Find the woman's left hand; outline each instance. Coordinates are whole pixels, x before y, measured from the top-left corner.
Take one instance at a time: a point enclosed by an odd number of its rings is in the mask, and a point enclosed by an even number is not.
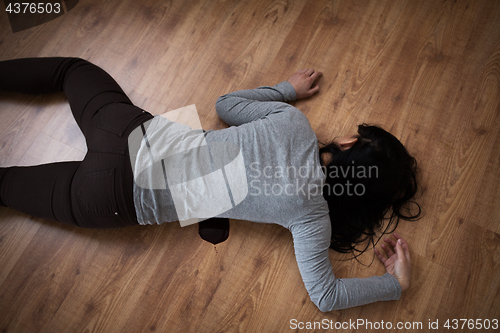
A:
[[[299,70],[292,74],[288,81],[294,88],[296,93],[297,99],[301,99],[309,97],[319,91],[319,86],[317,83],[318,79],[322,76],[323,72],[316,72],[311,68],[309,69],[305,69]]]
[[[392,239],[386,238],[383,240],[388,244],[382,244],[381,247],[385,251],[385,255],[381,254],[377,249],[374,249],[375,254],[384,265],[387,272],[395,277],[399,282],[403,291],[409,288],[411,275],[411,264],[408,243],[399,235],[393,232],[393,236],[396,238],[396,242]]]

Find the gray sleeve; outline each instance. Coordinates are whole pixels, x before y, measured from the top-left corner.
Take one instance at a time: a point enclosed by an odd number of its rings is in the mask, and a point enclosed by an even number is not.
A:
[[[365,278],[336,279],[329,258],[329,240],[324,237],[325,233],[330,234],[329,230],[324,230],[324,224],[306,223],[291,228],[294,244],[297,263],[306,288],[313,303],[323,312],[348,308],[362,305],[378,301],[398,300],[401,295],[401,288],[399,282],[391,275],[386,273],[382,276],[376,276]]]
[[[216,103],[216,110],[220,118],[230,126],[236,126],[256,120],[276,112],[282,112],[284,107],[288,107],[288,105],[278,105],[296,100],[295,90],[289,82],[284,81],[272,87],[261,87],[254,89],[237,91],[219,97]]]

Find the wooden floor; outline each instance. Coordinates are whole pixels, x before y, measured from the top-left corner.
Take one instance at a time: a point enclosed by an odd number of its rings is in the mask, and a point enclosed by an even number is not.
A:
[[[311,322],[326,319],[341,323],[360,319],[374,323],[421,322],[426,332],[430,322],[438,321],[441,332],[447,319],[500,319],[500,0],[405,0],[293,1],[115,0],[101,1],[81,0],[73,10],[49,23],[13,34],[5,12],[0,13],[0,60],[38,56],[76,56],[90,60],[107,70],[123,87],[135,104],[156,114],[195,103],[204,129],[219,129],[227,126],[215,114],[214,103],[218,96],[233,90],[277,84],[298,68],[311,67],[324,72],[318,96],[295,104],[306,114],[322,143],[340,135],[353,133],[360,122],[379,124],[396,135],[419,161],[423,193],[419,201],[426,215],[418,222],[402,222],[397,231],[410,242],[412,260],[413,283],[399,301],[383,302],[331,313],[321,313],[308,298],[295,261],[290,232],[278,226],[231,220],[230,239],[215,248],[198,237],[196,225],[181,228],[178,223],[100,231],[79,229],[28,216],[6,208],[0,208],[0,332],[296,332],[290,321]],[[83,158],[87,147],[72,117],[67,103],[62,95],[34,96],[0,94],[0,166],[27,165]],[[368,253],[357,261],[338,261],[344,257],[331,252],[331,260],[337,277],[362,277],[384,274],[384,267]],[[363,325],[356,330],[351,327],[342,331],[367,332]]]

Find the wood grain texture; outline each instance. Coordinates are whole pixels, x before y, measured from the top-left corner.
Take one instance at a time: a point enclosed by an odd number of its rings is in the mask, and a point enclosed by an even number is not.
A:
[[[234,90],[277,84],[298,68],[311,67],[324,72],[319,95],[293,103],[306,114],[321,143],[355,131],[357,123],[377,123],[397,136],[418,160],[422,190],[419,200],[425,215],[419,222],[401,222],[397,229],[411,244],[413,283],[399,301],[379,303],[322,314],[309,299],[296,265],[290,232],[278,226],[232,220],[230,238],[215,248],[198,237],[196,224],[182,228],[176,223],[114,230],[87,230],[74,228],[0,208],[0,331],[10,332],[290,332],[290,319],[306,322],[328,320],[343,322],[360,318],[372,322],[422,322],[425,331],[430,320],[500,318],[500,170],[500,2],[494,0],[394,1],[261,0],[109,1],[81,0],[73,10],[52,22],[13,34],[5,12],[0,13],[0,60],[38,56],[73,56],[88,59],[110,72],[136,105],[156,115],[195,103],[203,129],[218,129],[226,127],[213,110],[217,97]],[[72,118],[64,95],[30,96],[0,92],[0,166],[23,165],[81,159],[86,151],[85,141]],[[354,261],[343,261],[347,256],[331,252],[335,275],[344,278],[380,275],[385,271],[369,252]]]

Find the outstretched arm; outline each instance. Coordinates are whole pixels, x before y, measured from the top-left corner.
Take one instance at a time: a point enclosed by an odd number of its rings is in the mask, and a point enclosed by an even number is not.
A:
[[[286,81],[280,83],[272,87],[265,86],[254,89],[237,91],[221,96],[217,101],[216,106],[216,110],[220,118],[228,124],[237,126],[246,123],[262,118],[271,114],[281,112],[288,107],[292,107],[279,102],[287,103],[297,99],[309,97],[316,93],[320,89],[316,82],[322,74],[321,72],[315,72],[311,69],[297,71]]]
[[[292,225],[291,229],[294,241],[295,253],[298,266],[306,288],[313,303],[323,312],[354,307],[380,301],[396,300],[400,298],[402,290],[399,280],[389,273],[383,275],[364,278],[338,278],[334,275],[331,263],[329,259],[329,251],[330,239],[324,235],[330,235],[331,231],[330,225],[318,223]]]

